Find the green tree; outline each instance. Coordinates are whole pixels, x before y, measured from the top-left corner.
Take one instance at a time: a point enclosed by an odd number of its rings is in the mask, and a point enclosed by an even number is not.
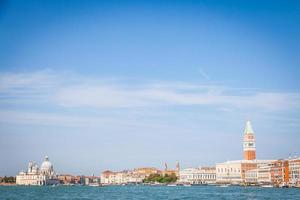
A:
[[[2,178],[2,182],[7,183],[15,183],[16,181],[15,177],[11,176],[9,177],[5,176]]]
[[[165,174],[164,176],[160,174],[152,174],[150,175],[142,181],[145,183],[152,183],[156,182],[161,183],[167,183],[165,184],[173,183],[177,181],[177,176],[174,174],[170,174],[172,175]]]

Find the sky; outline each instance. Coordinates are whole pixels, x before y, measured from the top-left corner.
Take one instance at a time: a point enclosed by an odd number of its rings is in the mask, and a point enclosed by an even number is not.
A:
[[[47,154],[57,173],[98,175],[104,170],[121,170],[147,166],[163,168],[166,161],[172,169],[178,160],[183,167],[213,166],[217,163],[229,160],[242,159],[242,143],[244,127],[247,120],[251,121],[255,133],[258,159],[277,159],[300,155],[300,4],[297,0],[209,1],[76,1],[41,1],[0,1],[0,176],[17,174],[21,170],[26,169],[29,161],[33,160],[40,164]]]

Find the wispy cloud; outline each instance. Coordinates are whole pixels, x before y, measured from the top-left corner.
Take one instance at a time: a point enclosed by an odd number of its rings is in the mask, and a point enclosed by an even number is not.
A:
[[[16,124],[23,125],[36,125],[49,126],[72,127],[86,127],[99,128],[110,127],[108,128],[115,127],[127,127],[135,128],[133,127],[153,128],[157,127],[157,126],[161,128],[166,126],[162,124],[152,124],[139,120],[138,124],[133,119],[127,119],[123,116],[118,118],[110,116],[93,116],[79,115],[60,113],[48,113],[29,111],[0,111],[0,123],[10,124],[12,125]]]
[[[160,106],[195,106],[199,105],[204,106],[217,106],[226,109],[262,109],[266,111],[279,111],[293,109],[299,109],[300,105],[300,93],[272,92],[234,88],[230,88],[216,85],[202,85],[193,83],[148,81],[138,85],[125,83],[120,80],[113,80],[99,79],[77,76],[70,76],[66,73],[58,75],[50,71],[43,71],[34,73],[0,74],[0,93],[1,101],[22,103],[22,99],[26,103],[29,99],[32,104],[36,101],[41,101],[54,106],[67,107],[117,108],[149,107]]]
[[[202,77],[206,80],[211,80],[210,76],[201,68],[199,68],[198,71]]]

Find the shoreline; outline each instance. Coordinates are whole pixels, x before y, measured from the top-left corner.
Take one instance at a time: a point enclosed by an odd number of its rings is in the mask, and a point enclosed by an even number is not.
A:
[[[97,187],[101,188],[106,187],[123,187],[125,186],[130,187],[134,186],[139,187],[143,186],[150,187],[170,187],[167,185],[154,185],[142,184],[134,185],[130,184],[128,185],[101,185],[97,186],[85,185],[59,185],[53,186],[56,187],[75,187],[73,186],[82,187]],[[264,189],[262,188],[271,189],[291,189],[295,188],[296,189],[300,189],[300,187],[271,187],[253,186],[247,186],[235,185],[231,185],[226,187],[222,187],[222,185],[191,185],[191,187],[209,187],[224,188],[230,188],[234,187],[245,188],[259,188]],[[30,185],[26,185],[8,184],[0,184],[0,188],[1,186],[6,187],[13,186],[26,187],[54,187],[52,186],[50,185],[46,186]],[[174,187],[181,187],[186,188],[184,185],[174,185]]]
[[[0,183],[0,186],[16,186],[16,183]]]

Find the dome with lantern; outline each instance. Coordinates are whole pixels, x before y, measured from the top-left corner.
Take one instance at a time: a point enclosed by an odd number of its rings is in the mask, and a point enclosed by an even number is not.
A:
[[[40,170],[42,174],[46,174],[50,175],[54,173],[52,172],[54,172],[52,163],[49,161],[49,157],[47,156],[45,156],[45,159],[41,165]]]

